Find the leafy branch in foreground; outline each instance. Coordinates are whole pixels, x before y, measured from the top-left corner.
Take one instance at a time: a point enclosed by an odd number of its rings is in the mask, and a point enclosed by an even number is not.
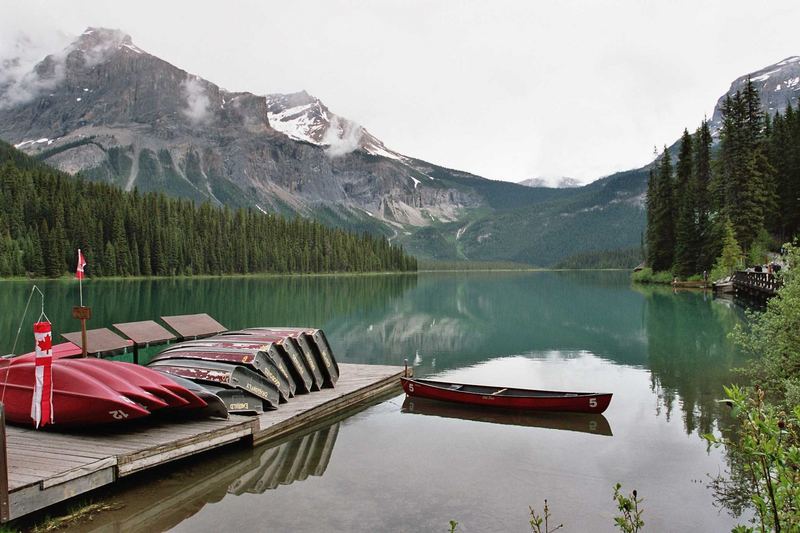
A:
[[[642,518],[643,511],[639,506],[643,500],[637,497],[637,491],[634,489],[630,495],[626,496],[620,492],[622,485],[618,482],[614,487],[614,495],[613,499],[616,501],[618,509],[622,515],[614,517],[615,524],[619,529],[625,533],[637,533],[644,525]]]
[[[551,516],[547,502],[545,498],[544,503],[543,516],[537,514],[533,507],[529,506],[530,518],[529,522],[532,531],[536,533],[551,533],[563,527],[562,523],[552,529],[549,528],[549,520]],[[542,530],[542,525],[544,525],[544,530]]]
[[[800,449],[797,444],[800,431],[800,405],[794,407],[789,416],[764,401],[765,395],[761,389],[749,390],[733,386],[725,389],[738,422],[738,438],[717,437],[709,434],[703,437],[713,446],[725,446],[740,458],[745,480],[744,488],[757,513],[753,521],[760,531],[797,531],[800,526]],[[740,532],[756,531],[752,528],[739,526],[733,531]]]
[[[643,500],[637,497],[637,491],[633,490],[627,497],[620,492],[622,485],[618,482],[614,487],[614,498],[621,515],[614,517],[615,525],[624,533],[637,533],[644,525],[642,518],[643,511],[639,506]],[[564,527],[563,523],[550,529],[549,521],[552,517],[546,498],[544,502],[543,515],[539,515],[533,507],[529,505],[529,525],[533,533],[552,533]],[[459,523],[453,519],[449,521],[450,533],[455,533]]]

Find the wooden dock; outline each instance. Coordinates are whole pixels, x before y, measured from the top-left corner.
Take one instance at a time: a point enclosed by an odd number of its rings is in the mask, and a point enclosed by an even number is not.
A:
[[[737,297],[747,299],[759,301],[763,304],[767,300],[775,295],[777,291],[781,286],[781,281],[774,274],[766,272],[754,272],[738,271],[733,274],[732,279],[735,292]]]
[[[16,519],[100,487],[112,484],[118,479],[140,471],[234,442],[244,441],[252,445],[269,442],[318,425],[329,418],[374,401],[393,391],[400,391],[399,379],[403,371],[401,367],[374,365],[340,364],[341,376],[335,388],[297,396],[276,410],[254,417],[232,416],[227,420],[205,420],[181,422],[161,422],[145,419],[138,423],[101,432],[60,433],[7,426],[6,434],[8,489],[7,500],[0,502],[3,522]]]

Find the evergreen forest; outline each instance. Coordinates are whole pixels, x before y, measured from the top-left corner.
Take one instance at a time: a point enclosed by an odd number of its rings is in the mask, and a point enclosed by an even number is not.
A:
[[[728,254],[733,250],[752,264],[764,262],[767,252],[794,238],[800,231],[800,111],[789,106],[784,112],[771,115],[762,112],[759,94],[749,79],[744,89],[726,97],[722,109],[723,117],[717,144],[706,120],[692,135],[686,129],[678,144],[677,159],[674,164],[667,147],[650,172],[647,196],[646,262],[653,271],[668,271],[681,278],[712,270],[725,247]]]
[[[82,249],[87,262],[86,272],[90,276],[151,276],[335,272],[412,271],[417,269],[417,260],[383,238],[333,229],[303,218],[290,219],[249,209],[233,209],[168,197],[162,193],[126,192],[111,185],[90,182],[55,170],[23,154],[6,143],[0,142],[0,276],[57,277],[75,271],[78,248]]]

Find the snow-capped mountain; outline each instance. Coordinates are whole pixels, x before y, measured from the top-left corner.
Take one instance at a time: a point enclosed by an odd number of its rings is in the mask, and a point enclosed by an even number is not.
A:
[[[270,94],[266,96],[268,117],[271,127],[295,140],[302,141],[325,147],[333,153],[360,148],[369,154],[399,160],[408,159],[398,153],[386,148],[382,142],[357,123],[333,113],[317,98],[304,91],[288,94]]]
[[[800,97],[800,56],[791,56],[777,63],[740,77],[733,81],[728,91],[720,97],[715,107],[710,126],[712,132],[716,134],[722,126],[722,106],[726,97],[744,89],[749,78],[759,92],[763,111],[771,115],[784,112],[789,104],[796,108]]]

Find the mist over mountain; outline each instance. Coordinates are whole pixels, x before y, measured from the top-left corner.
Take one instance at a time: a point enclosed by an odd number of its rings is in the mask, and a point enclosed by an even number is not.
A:
[[[560,178],[549,187],[535,178],[518,184],[490,180],[465,172],[446,168],[393,151],[361,125],[332,112],[321,100],[306,92],[260,95],[247,92],[232,92],[170,64],[138,47],[128,35],[118,30],[89,28],[64,49],[53,51],[29,69],[13,57],[0,64],[0,137],[23,151],[61,170],[117,185],[127,190],[160,191],[189,199],[314,218],[331,225],[385,235],[419,257],[454,260],[510,260],[546,266],[578,253],[638,246],[644,225],[644,196],[647,178],[647,167],[611,175],[584,186],[569,178]],[[759,82],[765,109],[777,110],[797,101],[800,58],[790,58],[753,74]]]

